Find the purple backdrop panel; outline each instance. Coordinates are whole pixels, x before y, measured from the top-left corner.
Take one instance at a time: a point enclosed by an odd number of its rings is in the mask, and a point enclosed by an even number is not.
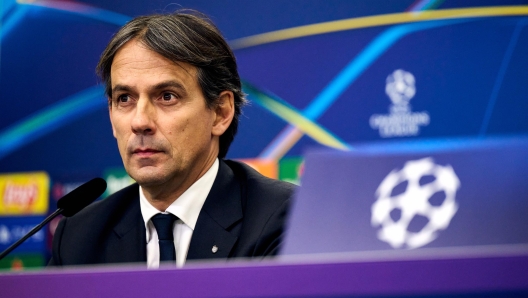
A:
[[[283,254],[294,254],[405,249],[443,247],[466,247],[478,245],[508,245],[528,243],[528,183],[528,138],[524,137],[487,140],[476,140],[413,142],[363,146],[351,152],[339,152],[327,150],[314,151],[306,156],[305,174],[291,213]]]
[[[73,297],[280,297],[311,297],[323,296],[327,297],[358,296],[399,296],[461,294],[472,296],[484,295],[488,297],[512,293],[523,295],[528,294],[528,279],[525,272],[528,267],[528,257],[524,255],[503,257],[463,258],[375,262],[347,262],[284,264],[274,262],[195,265],[182,269],[149,270],[134,268],[100,268],[0,274],[0,286],[2,297],[40,297],[44,298]]]

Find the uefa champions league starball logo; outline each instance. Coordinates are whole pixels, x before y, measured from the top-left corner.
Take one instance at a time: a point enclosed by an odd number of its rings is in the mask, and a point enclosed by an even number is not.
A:
[[[370,127],[379,131],[380,137],[385,138],[397,137],[416,136],[420,133],[420,127],[429,125],[430,121],[430,117],[427,111],[413,112],[409,102],[416,94],[416,83],[415,76],[410,72],[401,69],[397,69],[387,76],[385,80],[385,91],[392,104],[389,107],[389,114],[373,114],[369,120]]]
[[[386,78],[386,87],[385,89],[386,93],[389,97],[394,105],[407,105],[410,99],[415,95],[416,91],[415,83],[415,79],[412,73],[405,71],[399,68]]]
[[[443,166],[435,164],[432,158],[425,158],[420,160],[408,161],[401,170],[394,169],[381,183],[376,192],[377,199],[371,208],[372,213],[371,222],[372,226],[380,228],[377,235],[379,239],[389,244],[394,248],[417,248],[425,245],[437,238],[439,230],[446,229],[458,208],[455,198],[456,192],[460,185],[459,179],[450,165]],[[419,231],[410,231],[409,225],[417,216],[426,219],[426,223]],[[392,193],[401,186],[404,186],[401,193]]]

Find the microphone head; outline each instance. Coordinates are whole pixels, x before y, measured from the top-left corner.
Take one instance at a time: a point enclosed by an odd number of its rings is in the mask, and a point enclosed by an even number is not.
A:
[[[57,206],[59,209],[63,209],[62,214],[67,217],[72,216],[87,206],[104,193],[106,189],[107,185],[105,180],[101,178],[95,178],[78,187],[63,197],[57,202]]]

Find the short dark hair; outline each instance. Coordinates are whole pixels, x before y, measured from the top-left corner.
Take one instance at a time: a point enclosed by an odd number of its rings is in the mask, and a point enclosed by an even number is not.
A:
[[[195,11],[180,10],[172,14],[160,14],[136,17],[121,28],[113,37],[102,54],[97,67],[97,72],[105,84],[105,93],[108,98],[112,98],[111,81],[111,66],[117,51],[132,39],[136,39],[142,43],[151,50],[176,63],[184,62],[197,67],[197,78],[208,107],[213,108],[221,92],[226,91],[233,91],[235,111],[232,123],[220,138],[218,158],[224,158],[238,129],[238,121],[242,106],[246,103],[245,95],[242,90],[235,57],[232,51],[216,26],[204,15]]]

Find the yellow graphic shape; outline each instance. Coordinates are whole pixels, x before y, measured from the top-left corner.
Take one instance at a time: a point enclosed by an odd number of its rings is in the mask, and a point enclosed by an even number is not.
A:
[[[338,139],[329,132],[309,119],[305,117],[299,112],[296,111],[291,107],[285,104],[279,102],[266,95],[260,93],[253,95],[253,98],[258,100],[259,104],[287,122],[294,126],[305,134],[321,144],[337,149],[344,150],[348,150],[350,149],[348,145]],[[249,85],[245,84],[245,87],[249,89]]]
[[[0,215],[42,215],[46,214],[48,210],[49,188],[50,179],[46,172],[34,172],[32,173],[27,173],[0,175]]]
[[[528,6],[496,6],[494,7],[487,7],[467,8],[436,10],[413,12],[408,12],[378,15],[326,22],[284,29],[233,40],[230,44],[234,50],[290,39],[315,35],[355,29],[387,25],[426,21],[447,19],[468,18],[503,16],[515,16],[528,14]]]

